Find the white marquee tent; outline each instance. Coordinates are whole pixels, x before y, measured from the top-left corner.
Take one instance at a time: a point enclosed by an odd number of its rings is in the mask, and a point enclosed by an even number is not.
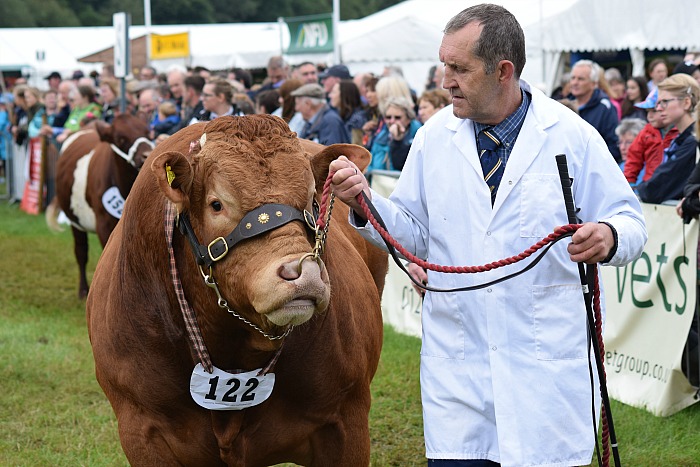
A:
[[[353,73],[364,71],[380,73],[387,63],[401,66],[412,87],[421,93],[429,67],[438,62],[438,51],[444,25],[454,14],[479,1],[467,0],[408,0],[361,19],[344,21],[339,25],[340,57]],[[21,69],[36,85],[45,86],[42,77],[53,71],[59,71],[63,75],[70,75],[76,68],[86,72],[101,68],[99,64],[80,63],[77,59],[113,46],[115,41],[115,34],[112,27],[84,27],[80,28],[62,28],[0,29],[0,70]],[[200,65],[212,69],[265,67],[269,57],[278,54],[289,42],[288,30],[276,23],[243,23],[231,24],[151,26],[151,32],[158,34],[190,33],[190,58],[188,64],[194,66]],[[541,59],[543,55],[542,38],[537,27],[547,17],[561,12],[573,4],[575,0],[504,0],[499,2],[511,11],[526,29],[528,56],[524,77],[535,83],[543,83],[546,74]],[[306,59],[333,63],[332,54],[318,56],[288,56],[289,61],[294,64]],[[130,38],[136,38],[146,33],[145,26],[138,25],[130,27]],[[154,61],[155,68],[163,70],[174,61]]]

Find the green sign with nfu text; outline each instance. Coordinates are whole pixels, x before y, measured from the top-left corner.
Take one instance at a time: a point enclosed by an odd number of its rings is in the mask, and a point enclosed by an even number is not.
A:
[[[333,52],[334,48],[334,36],[332,14],[328,14],[289,18],[283,18],[290,31],[290,44],[286,52],[290,55],[296,54]]]

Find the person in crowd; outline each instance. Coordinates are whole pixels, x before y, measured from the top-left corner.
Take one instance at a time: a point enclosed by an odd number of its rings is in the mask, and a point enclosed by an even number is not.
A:
[[[625,164],[628,158],[628,152],[631,145],[647,123],[646,120],[634,118],[628,118],[620,122],[615,130],[618,137],[618,145],[620,149],[621,159],[620,168],[624,171]],[[636,184],[642,181],[642,174],[640,174],[639,179],[633,183]]]
[[[59,112],[54,121],[54,127],[63,127],[68,119],[71,111],[70,100],[70,94],[76,87],[72,80],[64,80],[59,84],[58,91],[58,98]]]
[[[279,88],[279,108],[272,114],[282,118],[288,123],[290,130],[297,133],[297,135],[301,134],[305,123],[302,114],[296,110],[295,98],[290,93],[302,86],[303,84],[299,79],[292,78],[285,81]]]
[[[358,73],[353,76],[353,81],[359,90],[361,102],[363,107],[367,107],[366,90],[366,83],[373,77],[373,73]]]
[[[56,136],[56,141],[62,144],[66,138],[80,129],[80,124],[84,117],[89,113],[98,118],[101,116],[101,106],[96,102],[94,88],[87,86],[79,86],[70,92],[69,99],[71,107],[71,112],[64,126],[64,130]]]
[[[664,152],[662,161],[650,178],[636,186],[635,190],[642,201],[649,203],[660,203],[671,200],[681,200],[684,187],[696,164],[697,141],[694,131],[695,118],[694,114],[696,106],[700,98],[700,86],[692,77],[686,74],[680,73],[667,78],[657,85],[658,93],[656,108],[660,118],[665,124],[675,126],[679,133]]]
[[[551,98],[560,102],[565,99],[567,99],[570,94],[570,88],[571,76],[570,72],[566,72],[561,75],[559,84],[552,92],[550,96]]]
[[[350,136],[352,144],[362,145],[363,130],[362,129],[366,121],[365,111],[362,107],[359,91],[353,80],[346,79],[340,81],[334,85],[329,95],[329,102],[331,107],[336,110],[343,121],[347,132]]]
[[[62,80],[60,73],[53,71],[48,75],[44,78],[48,81],[49,89],[51,89],[57,91]]]
[[[158,106],[156,116],[151,125],[151,132],[150,139],[154,139],[163,134],[168,135],[172,134],[172,129],[180,123],[180,116],[177,110],[175,103],[171,101],[163,101]]]
[[[11,139],[10,127],[11,129],[10,113],[8,107],[8,97],[0,92],[0,183],[4,183],[6,174],[6,164],[8,149]]]
[[[152,126],[156,119],[159,105],[163,102],[157,89],[153,87],[147,87],[139,92],[138,103],[138,116],[149,125]]]
[[[52,90],[48,90],[43,93],[43,99],[44,109],[46,116],[46,124],[41,126],[39,132],[40,135],[52,138],[64,130],[56,124],[57,117],[60,113],[58,92]]]
[[[200,76],[206,80],[207,82],[210,78],[211,80],[212,73],[209,69],[203,66],[195,66],[192,70],[192,71],[191,75],[196,76]]]
[[[252,74],[248,70],[240,68],[233,68],[229,71],[228,78],[231,81],[237,81],[241,83],[246,91],[250,90],[252,86],[253,82]]]
[[[575,100],[580,116],[594,127],[601,134],[616,162],[621,162],[615,129],[618,123],[617,111],[606,94],[598,88],[601,71],[599,65],[589,60],[580,60],[574,64],[571,73],[570,88],[571,94],[570,99]]]
[[[11,118],[12,125],[11,128],[11,133],[15,144],[20,146],[26,143],[28,136],[26,129],[29,121],[28,114],[28,108],[25,97],[25,91],[29,86],[25,84],[16,85],[12,88],[13,100],[13,106]]]
[[[171,129],[169,134],[173,134],[196,121],[196,117],[204,112],[202,98],[202,94],[205,84],[205,80],[200,76],[196,76],[192,75],[185,78],[185,91],[183,97],[180,122]]]
[[[29,86],[24,89],[24,96],[26,119],[21,125],[18,125],[18,130],[26,134],[28,138],[33,138],[38,136],[42,127],[42,123],[45,113],[45,109],[42,100],[42,94],[40,90],[34,87]]]
[[[290,93],[295,99],[295,110],[301,113],[304,120],[304,127],[298,137],[310,140],[325,145],[340,143],[350,143],[350,137],[347,132],[343,121],[337,113],[330,108],[326,101],[326,94],[323,88],[318,84],[305,84]]]
[[[312,84],[318,82],[318,72],[315,64],[311,62],[307,61],[303,62],[297,66],[295,71],[297,76],[294,76],[298,79],[304,84]]]
[[[515,17],[501,6],[484,4],[469,7],[448,22],[439,51],[445,66],[444,86],[454,99],[450,112],[438,112],[418,132],[401,175],[389,200],[370,190],[362,173],[343,155],[331,163],[333,193],[352,208],[349,219],[364,237],[378,245],[385,245],[371,224],[367,223],[356,197],[362,192],[369,196],[393,237],[413,254],[439,265],[479,265],[518,254],[549,233],[552,226],[568,223],[559,180],[552,155],[566,152],[574,180],[574,195],[582,225],[565,245],[553,247],[535,268],[506,282],[464,294],[427,293],[423,304],[420,378],[426,452],[429,466],[569,466],[590,464],[594,448],[596,410],[591,408],[594,395],[589,372],[586,318],[577,263],[623,265],[641,256],[647,235],[641,207],[598,133],[574,114],[519,78],[526,58],[524,35]],[[474,285],[500,276],[436,274],[429,272],[429,284],[439,288]],[[482,150],[482,163],[506,163],[506,172],[494,199],[478,159]],[[489,146],[486,132],[498,141]]]
[[[289,76],[289,66],[282,56],[273,56],[268,60],[267,69],[267,76],[264,84],[255,92],[261,92],[267,90],[279,88]]]
[[[630,184],[636,184],[650,179],[656,169],[663,159],[664,151],[678,135],[678,129],[661,119],[656,109],[656,105],[658,98],[658,88],[647,95],[644,102],[634,104],[638,109],[646,111],[646,121],[648,122],[629,147],[624,168],[624,176]],[[646,89],[645,85],[642,89]]]
[[[674,67],[673,71],[673,75],[680,73],[684,73],[689,75],[695,79],[700,86],[700,67],[692,61],[684,61],[679,63]]]
[[[202,94],[203,111],[195,117],[192,123],[204,121],[209,121],[221,116],[234,115],[238,115],[237,111],[232,104],[233,100],[233,87],[228,81],[222,78],[214,78],[207,82],[204,86]]]
[[[111,124],[115,116],[118,114],[119,110],[120,83],[116,79],[110,78],[105,78],[101,80],[99,88],[102,104],[101,120]]]
[[[450,98],[449,93],[443,89],[434,88],[434,89],[427,90],[422,94],[418,100],[418,120],[423,124],[438,111],[450,104]]]
[[[379,103],[376,90],[376,86],[378,82],[378,78],[372,75],[365,83],[366,94],[365,117],[366,122],[363,126],[363,138],[362,143],[369,151],[371,148],[371,144],[381,119],[381,115],[379,111]]]
[[[145,65],[139,70],[139,74],[138,79],[141,81],[151,81],[156,82],[158,78],[158,72],[154,67],[149,65]]]
[[[170,68],[167,73],[167,85],[178,109],[178,111],[181,111],[185,88],[184,82],[187,76],[187,71],[183,67],[175,65]]]
[[[256,97],[255,112],[257,114],[273,114],[279,107],[280,94],[278,90],[269,90],[258,93]]]
[[[436,66],[432,79],[435,89],[443,89],[444,69],[444,64],[438,63]]]
[[[661,82],[669,76],[669,71],[668,66],[665,60],[661,58],[658,58],[651,61],[647,69],[650,80],[647,83],[647,85],[649,92],[653,91],[658,85]]]
[[[393,170],[389,153],[391,138],[388,126],[384,118],[387,108],[387,103],[390,98],[398,98],[402,97],[412,101],[412,96],[406,80],[398,76],[387,76],[381,78],[377,83],[376,88],[376,92],[380,117],[378,121],[371,140],[369,149],[372,155],[372,159],[367,170]]]
[[[393,170],[402,170],[404,165],[416,133],[421,126],[421,123],[416,118],[413,101],[402,97],[392,97],[387,100],[386,109],[384,116],[390,137],[388,156],[390,163],[389,167]]]
[[[629,118],[638,118],[646,120],[646,113],[645,109],[636,106],[636,104],[643,102],[647,99],[648,91],[645,78],[641,77],[633,77],[627,80],[625,95],[621,105],[622,115],[622,119]]]
[[[329,94],[335,84],[344,79],[351,80],[353,79],[346,65],[340,64],[331,66],[331,67],[319,75],[319,79],[327,95]]]
[[[620,72],[617,68],[607,68],[601,76],[599,86],[608,96],[611,102],[616,108],[618,115],[618,122],[622,117],[622,105],[625,95],[625,83]]]

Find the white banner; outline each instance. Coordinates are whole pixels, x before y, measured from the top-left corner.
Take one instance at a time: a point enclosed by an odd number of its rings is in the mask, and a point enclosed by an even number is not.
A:
[[[643,204],[649,239],[641,258],[622,268],[602,267],[607,313],[605,335],[605,363],[609,395],[616,400],[648,411],[658,416],[669,416],[696,402],[694,390],[681,370],[681,359],[695,309],[696,298],[698,225],[696,220],[685,227],[672,206]]]
[[[658,416],[668,416],[696,402],[696,392],[680,369],[681,360],[696,303],[698,224],[696,220],[684,227],[673,206],[642,204],[649,238],[641,258],[624,267],[601,267],[607,312],[605,335],[605,364],[610,397],[627,404],[644,409]],[[404,334],[420,337],[422,300],[412,287],[410,281],[391,259],[382,300],[383,321]],[[389,196],[396,183],[396,177],[373,174],[371,187],[383,196]]]

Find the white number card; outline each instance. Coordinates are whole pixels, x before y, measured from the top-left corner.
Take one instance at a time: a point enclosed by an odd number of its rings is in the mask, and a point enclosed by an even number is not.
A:
[[[121,218],[125,200],[122,196],[119,190],[116,186],[112,186],[112,187],[105,191],[102,197],[102,201],[103,205],[108,213],[115,218],[119,219]]]
[[[190,389],[193,400],[199,405],[210,410],[242,410],[259,404],[268,399],[274,389],[275,377],[274,373],[258,376],[260,369],[243,373],[231,374],[213,366],[213,373],[207,373],[200,362],[193,370],[190,383]]]

